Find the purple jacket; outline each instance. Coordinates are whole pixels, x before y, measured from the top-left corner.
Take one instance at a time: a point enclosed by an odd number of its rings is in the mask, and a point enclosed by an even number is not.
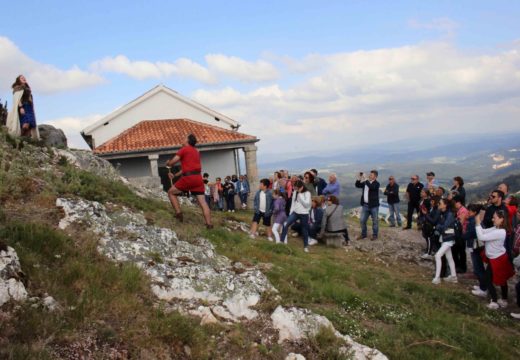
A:
[[[274,202],[273,209],[274,223],[282,224],[287,220],[287,216],[285,210],[286,202],[284,198],[282,197],[278,197]]]

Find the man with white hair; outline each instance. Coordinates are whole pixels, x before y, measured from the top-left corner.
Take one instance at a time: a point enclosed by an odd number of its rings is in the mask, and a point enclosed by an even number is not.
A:
[[[338,181],[337,182],[337,177],[335,173],[333,173],[329,175],[329,184],[323,189],[322,194],[325,196],[329,195],[333,195],[338,198],[339,198],[340,190],[340,185]]]

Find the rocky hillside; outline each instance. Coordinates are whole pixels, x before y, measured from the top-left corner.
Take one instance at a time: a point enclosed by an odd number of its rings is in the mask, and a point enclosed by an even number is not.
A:
[[[309,358],[326,357],[366,359],[386,359],[379,351],[359,344],[346,334],[339,333],[327,318],[304,308],[282,306],[281,296],[262,271],[262,267],[235,261],[217,253],[214,245],[200,234],[183,238],[175,230],[188,231],[167,220],[169,210],[163,194],[130,185],[116,173],[108,163],[93,156],[90,152],[50,148],[13,139],[2,131],[0,140],[2,185],[0,191],[2,203],[0,282],[1,355],[13,358],[31,357],[75,359],[92,358],[263,358],[267,353],[272,358],[302,359],[304,354]],[[241,327],[250,328],[254,335],[247,333],[238,349],[232,332]],[[317,338],[324,343],[315,344]]]
[[[485,300],[469,296],[470,280],[435,287],[431,283],[433,263],[419,259],[423,241],[417,232],[381,227],[380,240],[371,242],[359,241],[340,249],[314,246],[309,254],[303,253],[300,239],[291,237],[288,246],[273,244],[262,238],[253,241],[246,235],[251,212],[214,213],[215,230],[204,229],[198,209],[184,201],[185,223],[176,223],[163,192],[133,186],[120,177],[109,164],[83,151],[50,148],[13,139],[0,130],[0,358],[21,359],[386,359],[442,358],[447,359],[515,359],[520,357],[520,325],[509,318],[507,311],[491,312],[485,308]],[[351,239],[357,235],[358,223],[351,223]]]

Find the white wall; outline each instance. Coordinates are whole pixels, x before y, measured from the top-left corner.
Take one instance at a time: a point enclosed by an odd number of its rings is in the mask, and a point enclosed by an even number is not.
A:
[[[236,174],[234,152],[231,148],[227,150],[209,151],[201,151],[202,173],[206,172],[210,174],[210,180],[214,180],[217,176],[223,178],[228,175]],[[170,156],[160,156],[158,163],[159,167],[163,167],[166,161],[170,159]]]
[[[215,121],[214,117],[187,104],[173,97],[164,91],[160,91],[149,98],[126,111],[110,121],[108,125],[102,125],[91,133],[94,142],[94,146],[97,147],[116,136],[125,130],[144,120],[151,120],[170,119],[185,118],[212,125],[218,126],[226,129],[230,129],[229,125],[221,121]]]

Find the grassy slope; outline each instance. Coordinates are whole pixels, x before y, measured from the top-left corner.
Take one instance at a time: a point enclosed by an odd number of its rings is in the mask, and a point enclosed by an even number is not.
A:
[[[205,235],[216,244],[220,252],[235,260],[255,263],[266,262],[276,265],[266,274],[281,294],[283,304],[310,308],[328,317],[341,332],[352,335],[362,343],[378,348],[391,358],[398,359],[514,359],[520,357],[520,324],[509,319],[506,314],[485,309],[485,303],[473,297],[460,285],[444,285],[435,288],[430,282],[430,274],[423,268],[407,264],[394,264],[387,268],[368,254],[353,250],[333,249],[322,247],[313,247],[310,254],[303,253],[300,239],[294,239],[289,247],[275,245],[264,240],[252,241],[240,234],[229,235],[226,231],[216,230]],[[241,216],[244,220],[249,221],[248,216]]]
[[[15,311],[11,319],[0,319],[0,357],[21,358],[51,358],[50,348],[68,349],[77,341],[89,336],[99,345],[95,353],[97,358],[107,357],[108,349],[116,349],[135,358],[147,355],[158,358],[173,354],[184,359],[183,348],[189,344],[194,358],[222,358],[222,354],[241,354],[249,358],[283,358],[283,351],[275,346],[250,348],[255,336],[252,330],[240,325],[229,327],[200,327],[197,320],[166,313],[153,307],[155,300],[150,292],[147,279],[132,266],[111,263],[97,254],[94,239],[79,229],[70,235],[54,229],[60,215],[53,206],[57,195],[78,196],[103,201],[110,201],[144,211],[149,221],[162,226],[173,226],[168,205],[137,198],[123,186],[75,169],[62,161],[55,171],[38,170],[35,161],[22,153],[10,150],[4,145],[0,159],[0,196],[3,211],[0,217],[0,239],[17,249],[27,277],[31,294],[49,292],[63,306],[62,310],[52,314],[26,305]],[[270,263],[274,265],[267,275],[281,294],[283,304],[307,307],[327,316],[341,332],[353,335],[360,342],[376,347],[394,359],[438,358],[449,359],[514,359],[520,357],[520,326],[501,312],[490,312],[483,307],[484,303],[472,297],[459,285],[444,285],[435,288],[429,283],[430,275],[424,269],[407,264],[394,264],[388,268],[366,253],[315,247],[310,254],[304,254],[298,241],[292,241],[289,247],[278,246],[263,240],[251,241],[244,234],[232,233],[220,228],[210,231],[200,230],[200,214],[193,218],[187,216],[187,224],[174,229],[184,238],[206,235],[216,246],[219,252],[233,259],[248,263]],[[326,337],[313,341],[315,358],[331,358],[322,347],[334,344]],[[274,309],[277,302],[267,297],[261,305],[264,309]],[[240,213],[231,217],[249,221],[250,214]],[[221,223],[228,215],[216,214],[215,223]]]

